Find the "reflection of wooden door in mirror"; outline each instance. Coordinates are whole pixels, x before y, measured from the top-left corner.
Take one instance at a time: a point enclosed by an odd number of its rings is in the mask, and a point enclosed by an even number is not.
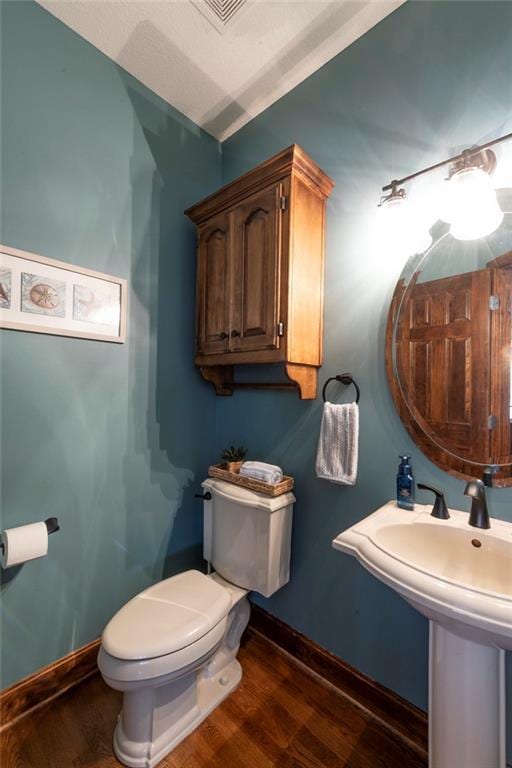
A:
[[[491,283],[490,269],[477,271],[422,283],[411,282],[401,306],[395,345],[395,361],[402,392],[412,417],[420,428],[446,452],[470,462],[491,463],[489,428],[488,420],[490,412],[489,390],[490,334],[489,298]]]
[[[491,358],[491,412],[494,417],[494,428],[491,433],[491,451],[496,465],[509,465],[512,461],[512,408],[511,385],[512,335],[512,251],[495,259],[488,264],[492,274],[492,290],[494,310],[491,314],[492,329],[491,334],[492,343]],[[512,477],[512,466],[504,466],[497,474],[497,480]]]

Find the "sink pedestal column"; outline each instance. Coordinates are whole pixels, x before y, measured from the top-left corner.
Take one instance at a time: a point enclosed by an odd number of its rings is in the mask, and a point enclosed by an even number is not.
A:
[[[429,669],[429,768],[505,768],[505,652],[494,647],[482,645],[456,635],[438,624],[430,620]]]

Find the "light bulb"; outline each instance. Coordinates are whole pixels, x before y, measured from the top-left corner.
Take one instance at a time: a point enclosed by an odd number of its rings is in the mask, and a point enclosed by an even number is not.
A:
[[[432,244],[432,239],[425,224],[416,210],[412,207],[403,190],[391,194],[387,199],[383,200],[379,208],[380,228],[380,233],[386,247],[391,251],[395,251],[406,256],[424,252]]]
[[[462,169],[453,174],[447,185],[447,193],[445,201],[445,209],[442,215],[442,219],[451,223],[450,232],[454,238],[461,240],[470,240],[479,239],[495,231],[503,219],[503,213],[498,204],[495,191],[489,176],[486,172],[475,166],[469,166]]]

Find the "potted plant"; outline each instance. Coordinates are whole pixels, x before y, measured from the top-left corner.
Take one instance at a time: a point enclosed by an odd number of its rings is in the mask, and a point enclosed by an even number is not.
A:
[[[238,473],[247,453],[247,448],[240,446],[236,447],[232,445],[228,448],[225,448],[222,452],[222,458],[225,463],[225,469],[230,472]]]

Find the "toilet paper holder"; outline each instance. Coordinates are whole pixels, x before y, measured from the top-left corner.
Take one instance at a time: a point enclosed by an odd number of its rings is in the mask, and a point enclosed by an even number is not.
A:
[[[58,518],[54,517],[50,517],[44,521],[48,531],[48,535],[52,534],[60,530],[59,521],[58,523]],[[0,550],[3,554],[4,546],[3,542],[0,542]]]

